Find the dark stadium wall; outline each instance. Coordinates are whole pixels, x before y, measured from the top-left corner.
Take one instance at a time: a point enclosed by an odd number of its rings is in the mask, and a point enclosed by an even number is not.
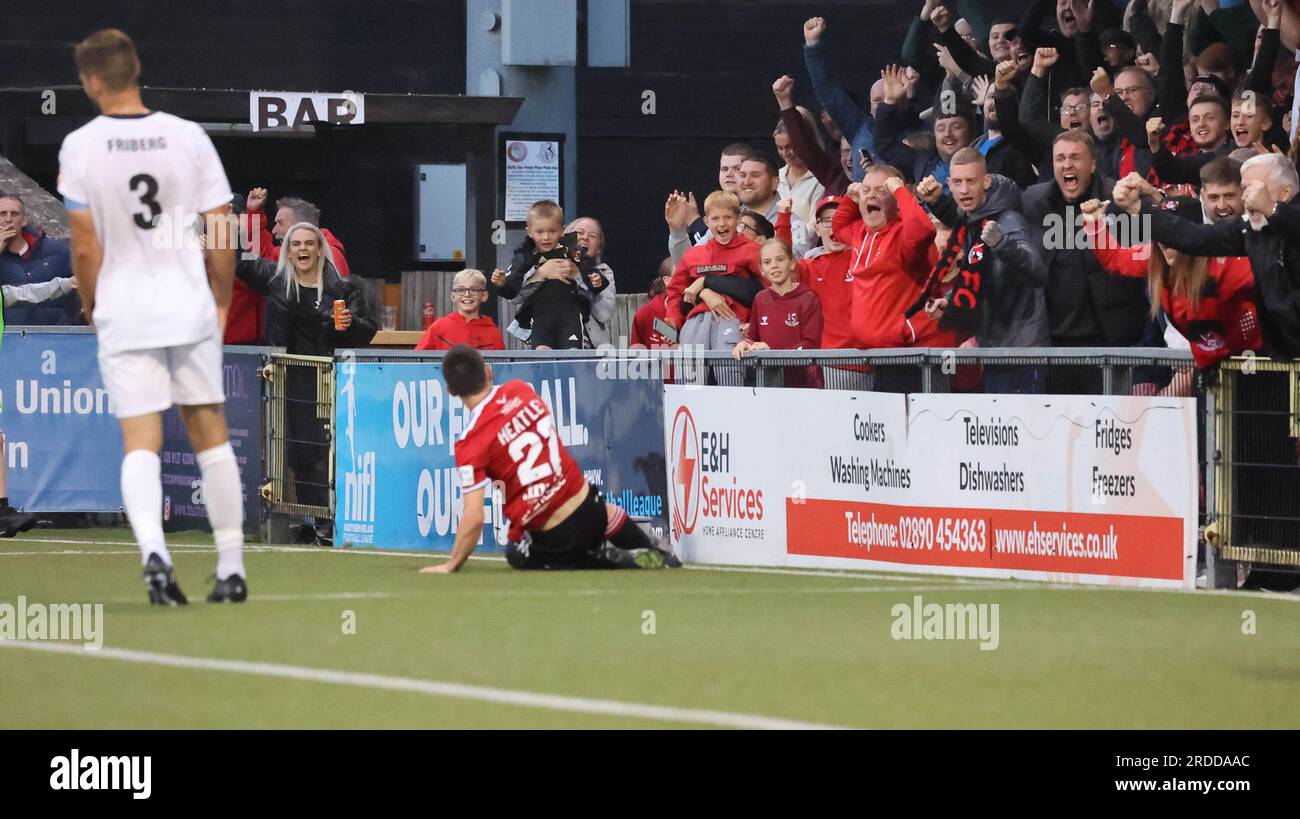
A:
[[[815,15],[827,19],[835,69],[848,89],[865,102],[882,65],[896,61],[909,24],[922,6],[922,0],[632,0],[631,68],[578,70],[578,198],[580,212],[602,218],[620,291],[644,290],[668,251],[663,202],[672,189],[691,189],[701,198],[716,188],[718,151],[730,142],[745,141],[776,156],[770,135],[780,116],[770,86],[783,73],[796,79],[798,103],[818,110],[802,58],[804,20]],[[1002,12],[1019,17],[1026,3],[991,0],[983,4],[990,16]],[[657,114],[643,115],[643,93],[654,91]]]
[[[394,92],[464,94],[465,23],[464,0],[222,0],[218,3],[169,0],[94,3],[86,0],[50,0],[25,7],[0,28],[0,86],[35,88],[76,83],[71,47],[88,33],[107,26],[120,27],[136,40],[144,66],[143,83],[158,87]],[[275,196],[299,194],[321,205],[323,222],[345,242],[353,271],[381,277],[414,267],[414,163],[464,160],[457,129],[419,126],[368,126],[353,132],[321,130],[314,139],[213,137],[237,193],[262,184]],[[25,122],[19,167],[47,188],[54,190],[58,147],[65,132],[81,123],[65,121],[56,128]]]
[[[815,107],[802,58],[802,22],[817,14],[828,18],[836,68],[846,85],[864,100],[881,64],[894,60],[920,0],[631,0],[631,67],[577,70],[577,211],[600,218],[608,234],[609,258],[624,292],[645,288],[667,249],[661,206],[668,191],[684,187],[704,197],[716,184],[717,150],[730,141],[745,140],[769,152],[777,111],[769,86],[782,73],[796,78],[800,103]],[[0,28],[0,76],[4,86],[34,88],[75,83],[72,44],[97,28],[114,25],[129,32],[140,46],[147,85],[198,88],[465,93],[467,21],[465,0],[224,0],[217,4],[185,0],[91,3],[84,0],[47,0]],[[462,160],[460,136],[456,129],[408,126],[321,130],[314,139],[215,137],[236,191],[263,184],[276,196],[299,194],[320,204],[326,225],[344,241],[352,268],[363,275],[395,277],[402,269],[414,269],[414,163]],[[18,167],[53,190],[61,137],[79,122],[6,124],[5,135],[21,134]],[[1021,3],[991,0],[988,9],[1018,14]],[[642,114],[644,92],[654,91],[656,114]]]

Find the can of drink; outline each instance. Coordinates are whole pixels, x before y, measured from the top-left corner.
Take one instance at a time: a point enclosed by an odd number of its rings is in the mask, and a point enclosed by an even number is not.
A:
[[[341,323],[341,314],[346,308],[346,302],[343,300],[336,300],[333,304],[333,311],[334,327],[336,331],[341,332],[345,330]]]

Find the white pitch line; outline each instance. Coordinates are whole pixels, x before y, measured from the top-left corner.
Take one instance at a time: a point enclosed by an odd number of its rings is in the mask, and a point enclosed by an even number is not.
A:
[[[869,571],[791,568],[777,568],[696,564],[689,564],[682,567],[689,570],[725,573],[745,573],[775,575],[800,576],[903,581],[924,579],[928,582],[951,582],[955,584],[965,584],[987,582],[980,579],[951,576],[942,576],[918,575],[906,573],[889,574]]]
[[[329,593],[294,595],[255,595],[251,598],[259,602],[285,602],[318,601],[380,599],[404,596],[413,596],[413,594],[402,595],[390,592],[342,592],[338,593]],[[99,602],[110,604],[120,604],[143,603],[142,597],[137,596],[107,598]]]
[[[106,659],[177,668],[222,672],[386,690],[555,711],[634,718],[661,722],[759,730],[840,730],[844,727],[740,713],[567,696],[414,678],[313,668],[272,663],[184,656],[107,647],[90,652],[79,646],[60,643],[0,641],[0,648],[16,648],[97,659]]]
[[[244,553],[269,553],[350,555],[374,557],[390,557],[432,560],[446,559],[448,554],[440,552],[403,552],[372,550],[332,549],[320,547],[304,547],[269,545],[245,545]],[[0,556],[91,555],[139,554],[139,550],[132,545],[118,541],[103,541],[44,539],[15,539],[13,543],[106,546],[123,546],[128,548],[98,551],[78,550],[7,552],[0,549]],[[168,547],[169,552],[183,553],[216,553],[212,546],[183,544]],[[506,558],[490,555],[471,555],[469,559],[480,561],[505,562]]]
[[[952,582],[954,590],[989,581],[978,578],[900,574],[811,569],[751,567],[687,564],[684,569],[695,571],[857,579],[898,580],[900,592],[907,589],[902,583],[924,577],[930,582]],[[1006,590],[1044,590],[1172,593],[1205,596],[1223,596],[1300,603],[1300,594],[1293,593],[1220,589],[1148,588],[1094,584],[1070,584],[1045,581],[1007,580]],[[245,552],[280,553],[311,553],[424,559],[434,561],[447,559],[446,553],[403,552],[282,546],[247,546]],[[137,549],[117,551],[78,551],[74,550],[19,552],[0,552],[0,556],[101,555],[139,554]],[[46,540],[20,538],[10,542],[119,546],[121,541]],[[180,553],[213,551],[210,547],[185,545],[169,548]],[[503,562],[506,558],[488,555],[471,555],[469,560]]]

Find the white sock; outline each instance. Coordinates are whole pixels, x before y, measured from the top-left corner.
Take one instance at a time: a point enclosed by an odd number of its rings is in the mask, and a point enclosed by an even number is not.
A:
[[[244,513],[241,482],[236,458],[231,443],[227,443],[197,454],[196,459],[201,471],[208,517],[212,527],[218,556],[217,578],[223,580],[235,574],[246,576],[242,558]]]
[[[165,545],[162,524],[162,490],[160,474],[161,464],[158,453],[146,450],[133,450],[125,455],[121,469],[121,494],[128,519],[142,554],[142,563],[147,562],[149,554],[157,554],[169,567],[173,563]]]

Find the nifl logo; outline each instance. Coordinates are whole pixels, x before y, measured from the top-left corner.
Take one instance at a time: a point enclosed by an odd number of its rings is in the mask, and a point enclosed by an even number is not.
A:
[[[346,473],[344,502],[345,518],[350,521],[363,522],[374,522],[376,501],[376,453],[372,451],[360,453],[353,470]]]

